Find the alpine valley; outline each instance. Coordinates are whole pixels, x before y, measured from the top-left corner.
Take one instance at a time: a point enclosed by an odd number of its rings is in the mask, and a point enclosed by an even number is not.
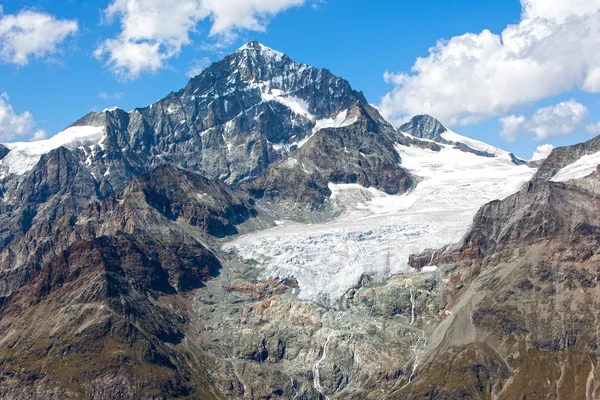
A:
[[[145,108],[126,111],[117,108],[90,113],[48,140],[0,145],[0,398],[5,399],[495,399],[600,399],[600,137],[578,145],[556,149],[542,162],[528,163],[507,152],[452,132],[430,115],[417,116],[397,130],[347,82],[328,71],[301,64],[257,42],[249,43],[190,80],[186,87]]]

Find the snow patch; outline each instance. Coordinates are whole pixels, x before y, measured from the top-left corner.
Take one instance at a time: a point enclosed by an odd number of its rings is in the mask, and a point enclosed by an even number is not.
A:
[[[285,161],[284,160],[283,166],[286,168],[290,169],[295,168],[298,164],[298,160],[295,158],[290,158]]]
[[[575,162],[563,168],[555,175],[550,180],[554,182],[564,182],[575,179],[579,179],[589,175],[597,169],[597,167],[600,163],[600,152],[583,156]]]
[[[357,118],[355,117],[348,118],[348,110],[345,110],[341,112],[334,118],[321,119],[316,121],[312,132],[315,133],[323,129],[330,128],[339,128],[352,125],[357,121]]]
[[[480,141],[469,138],[456,133],[450,130],[448,130],[441,134],[442,138],[449,141],[453,142],[462,143],[474,150],[485,152],[492,154],[498,157],[509,157],[509,153],[505,151]]]
[[[316,118],[309,112],[309,105],[305,100],[298,97],[286,94],[278,89],[270,89],[266,90],[261,90],[261,95],[264,102],[276,101],[282,104],[287,107],[296,114],[303,116],[308,119],[313,120]]]
[[[47,153],[54,149],[64,146],[70,149],[96,143],[103,148],[103,142],[105,138],[103,127],[86,126],[74,126],[63,131],[48,139],[32,142],[16,142],[3,144],[11,150],[5,158],[0,161],[0,165],[7,167],[10,173],[14,173],[19,175],[23,175],[33,168],[43,154]]]
[[[321,119],[316,121],[311,134],[303,139],[292,143],[285,143],[271,144],[276,151],[284,150],[288,153],[293,146],[300,148],[303,146],[319,131],[326,128],[339,128],[352,125],[357,121],[356,117],[347,118],[348,110],[344,110],[337,115],[336,117],[332,118]],[[307,118],[314,120],[314,116],[310,113]],[[307,108],[303,111],[308,112]],[[302,99],[298,99],[305,103]],[[308,107],[307,103],[305,107]]]
[[[267,60],[280,61],[284,57],[284,53],[275,50],[263,45],[263,44],[258,43],[258,48],[254,47],[254,43],[251,42],[246,44],[238,49],[238,52],[248,51],[251,52],[257,51]]]

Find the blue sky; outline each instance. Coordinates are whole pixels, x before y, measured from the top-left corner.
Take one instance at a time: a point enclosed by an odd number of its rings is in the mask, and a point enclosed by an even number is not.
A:
[[[264,0],[258,3],[241,0],[115,0],[107,1],[43,0],[0,0],[0,94],[0,140],[10,141],[57,133],[89,111],[118,106],[127,110],[149,104],[186,84],[190,70],[216,60],[254,38],[297,61],[328,69],[347,80],[381,110],[388,119],[397,123],[416,113],[430,113],[456,131],[514,152],[524,158],[530,158],[537,147],[546,144],[557,146],[583,141],[600,132],[600,101],[600,56],[595,54],[600,42],[600,0],[575,0],[566,7],[560,0],[452,0],[412,1],[382,0],[374,3],[361,0]],[[144,7],[143,12],[131,12],[132,7]],[[28,37],[18,37],[25,30]]]

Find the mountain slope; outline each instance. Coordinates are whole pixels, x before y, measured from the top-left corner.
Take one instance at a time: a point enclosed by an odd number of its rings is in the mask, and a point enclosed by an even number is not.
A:
[[[563,169],[573,164],[582,159],[585,161],[585,158],[589,159],[588,166],[582,165],[583,169],[580,173],[571,176],[578,178],[584,177],[594,170],[597,160],[592,158],[600,152],[600,137],[596,137],[585,142],[570,146],[561,147],[553,149],[551,153],[541,164],[538,171],[533,179],[536,183],[551,180]]]
[[[2,211],[0,215],[0,249],[3,249],[14,240],[20,238],[28,232],[33,226],[58,219],[69,213],[81,211],[89,203],[103,198],[95,179],[85,167],[81,165],[72,152],[62,146],[41,156],[36,165],[20,180],[10,180],[5,183],[2,201]]]
[[[290,152],[289,156],[271,166],[253,182],[248,185],[250,191],[258,197],[283,200],[291,199],[296,202],[308,203],[318,205],[323,203],[332,194],[328,187],[328,183],[357,183],[365,187],[373,187],[390,194],[404,193],[412,186],[413,180],[401,165],[401,161],[394,147],[401,137],[379,114],[373,107],[358,101],[347,112],[344,120],[339,126],[323,128],[314,133],[300,148]]]
[[[400,131],[411,135],[417,138],[429,140],[439,143],[453,146],[462,151],[471,153],[485,157],[509,157],[515,165],[520,165],[525,164],[525,161],[519,159],[511,153],[505,151],[476,140],[468,138],[451,131],[434,118],[428,115],[419,115],[414,117],[407,123],[399,127]]]
[[[595,171],[586,177],[566,183],[533,182],[505,200],[489,203],[478,212],[468,233],[458,248],[424,255],[413,263],[416,267],[433,263],[449,270],[449,283],[443,295],[447,303],[443,320],[432,334],[424,361],[414,382],[394,394],[393,398],[436,398],[511,399],[519,397],[536,398],[596,398],[600,392],[600,379],[596,354],[598,350],[597,307],[600,220],[597,211],[600,207],[600,175]]]
[[[246,202],[222,183],[168,165],[159,167],[134,181],[122,194],[91,205],[77,215],[72,214],[38,225],[0,254],[0,276],[5,293],[0,302],[1,322],[0,363],[3,367],[0,392],[3,398],[37,398],[74,397],[113,398],[117,395],[127,398],[134,396],[208,397],[219,396],[214,385],[207,379],[206,360],[197,347],[183,342],[192,317],[184,295],[203,286],[208,279],[218,276],[221,266],[219,259],[209,249],[212,238],[237,233],[235,226],[253,216],[254,212]]]

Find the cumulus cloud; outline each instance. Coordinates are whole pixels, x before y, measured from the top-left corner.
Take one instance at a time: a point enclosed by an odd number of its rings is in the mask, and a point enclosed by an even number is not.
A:
[[[576,87],[591,93],[600,92],[600,25],[600,0],[576,0],[568,2],[561,0],[521,0],[523,8],[521,23],[507,26],[500,35],[485,30],[480,33],[469,33],[446,40],[441,40],[430,49],[428,56],[417,59],[409,73],[385,73],[384,79],[396,87],[381,99],[380,108],[383,114],[392,121],[399,121],[411,115],[427,113],[455,125],[474,123],[510,112],[520,105],[527,104],[568,91]]]
[[[265,31],[269,18],[289,8],[302,5],[307,1],[305,0],[266,0],[258,1],[236,0],[201,0],[206,11],[210,14],[212,22],[211,35],[229,35],[237,30]]]
[[[500,119],[500,123],[502,128],[500,134],[506,141],[511,143],[515,141],[519,133],[523,128],[527,122],[527,119],[523,116],[510,115]]]
[[[78,22],[70,20],[59,20],[48,14],[26,10],[22,11],[15,15],[4,15],[0,5],[0,62],[22,66],[26,65],[33,58],[43,59],[59,52],[59,46],[68,36],[78,32]]]
[[[550,144],[543,144],[545,145],[538,146],[532,157],[530,161],[537,161],[545,159],[548,157],[554,148],[554,146]]]
[[[106,62],[116,75],[125,80],[138,78],[142,73],[154,73],[163,68],[169,59],[180,54],[182,47],[191,44],[190,34],[195,33],[199,22],[209,18],[212,24],[209,36],[229,41],[235,38],[238,32],[244,30],[265,31],[270,17],[291,7],[299,6],[310,0],[266,0],[258,1],[236,0],[179,0],[175,2],[164,0],[112,0],[105,12],[105,20],[110,23],[118,19],[121,26],[121,32],[117,37],[105,40],[94,52],[95,57]]]
[[[7,93],[5,92],[0,95],[0,140],[4,141],[8,141],[14,138],[31,132],[35,126],[33,115],[27,111],[20,114],[16,113],[10,103],[9,104],[10,99]]]
[[[536,140],[542,140],[550,138],[570,135],[585,124],[588,114],[588,110],[584,105],[573,100],[568,100],[555,105],[536,110],[529,120],[523,116],[511,115],[500,119],[502,129],[500,135],[509,142],[514,142],[520,132],[531,134]]]

